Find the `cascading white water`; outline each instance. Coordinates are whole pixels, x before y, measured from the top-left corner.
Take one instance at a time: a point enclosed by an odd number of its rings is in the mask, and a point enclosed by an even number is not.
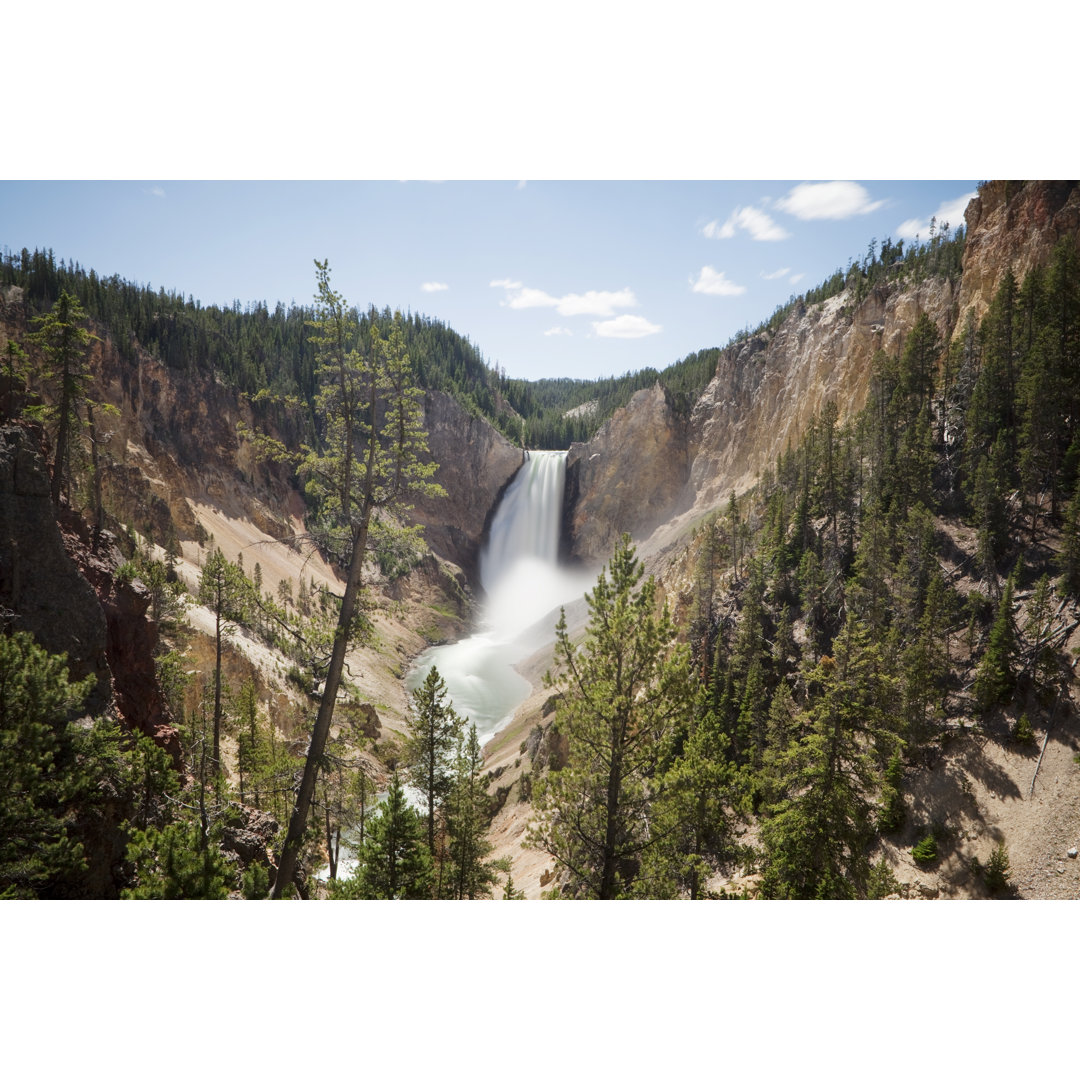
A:
[[[484,742],[509,720],[530,691],[530,683],[514,670],[514,665],[532,652],[544,639],[552,640],[559,606],[581,596],[590,583],[589,576],[559,568],[558,555],[565,474],[565,451],[532,451],[507,490],[493,518],[488,541],[480,556],[480,576],[486,597],[480,613],[479,632],[459,642],[429,649],[419,658],[406,683],[411,690],[421,684],[433,665],[438,668],[457,712],[475,723],[480,740]],[[540,635],[527,632],[535,626]]]
[[[433,665],[439,669],[456,712],[476,724],[478,735],[483,743],[511,719],[517,706],[529,696],[530,684],[513,667],[553,637],[559,606],[580,597],[596,578],[592,575],[567,571],[557,566],[565,475],[565,452],[532,451],[505,493],[493,519],[488,541],[480,555],[480,576],[486,597],[480,613],[478,633],[453,644],[429,648],[418,659],[405,680],[410,691],[421,685]],[[346,843],[339,873],[346,878],[351,873],[356,861]],[[420,807],[418,794],[407,788],[412,802]],[[328,866],[318,872],[323,881],[329,877]]]

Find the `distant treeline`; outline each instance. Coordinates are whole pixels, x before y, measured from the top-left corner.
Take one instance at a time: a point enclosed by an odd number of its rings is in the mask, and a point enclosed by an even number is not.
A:
[[[5,250],[0,261],[0,284],[21,286],[33,311],[44,312],[65,291],[76,297],[94,321],[105,329],[121,356],[132,361],[140,346],[175,370],[214,372],[249,396],[265,391],[302,400],[310,410],[315,392],[314,353],[309,337],[310,307],[277,303],[272,310],[263,302],[226,306],[206,305],[181,293],[137,284],[113,275],[104,277],[44,250]],[[539,449],[562,449],[574,441],[585,441],[639,390],[660,381],[672,395],[677,411],[688,412],[712,377],[723,349],[711,348],[695,352],[660,371],[653,368],[594,380],[560,379],[526,380],[509,378],[500,365],[489,365],[476,345],[435,318],[409,312],[406,319],[406,342],[420,386],[452,394],[468,411],[485,417],[511,439]],[[757,327],[737,332],[729,346],[764,332],[772,333],[795,308],[823,301],[851,286],[857,302],[882,282],[959,276],[964,234],[932,223],[929,241],[904,248],[903,241],[871,242],[862,263],[854,261],[817,287],[790,299]],[[362,342],[372,320],[385,332],[393,312],[373,308],[355,313]],[[596,406],[568,418],[567,413],[591,401]]]

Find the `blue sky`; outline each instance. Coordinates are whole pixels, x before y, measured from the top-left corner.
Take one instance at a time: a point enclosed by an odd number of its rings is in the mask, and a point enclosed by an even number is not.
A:
[[[740,327],[756,325],[792,294],[816,285],[838,267],[863,256],[871,239],[926,237],[932,214],[958,225],[976,181],[866,181],[792,182],[550,181],[345,182],[0,181],[0,246],[49,248],[87,268],[195,296],[204,303],[310,302],[314,286],[313,258],[330,259],[334,284],[352,304],[407,308],[439,318],[472,340],[486,356],[516,377],[613,375],[647,366],[661,367],[700,348],[724,344]]]

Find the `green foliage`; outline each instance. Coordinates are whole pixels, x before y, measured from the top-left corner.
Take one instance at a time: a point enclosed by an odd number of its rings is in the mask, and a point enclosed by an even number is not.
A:
[[[1019,561],[1003,591],[987,646],[979,665],[973,688],[976,700],[984,711],[1008,702],[1011,698],[1015,683],[1012,660],[1015,649],[1015,632],[1012,608],[1014,588],[1019,569]]]
[[[545,682],[560,689],[555,722],[570,742],[567,766],[550,773],[535,785],[536,820],[528,835],[530,844],[553,855],[559,865],[570,871],[569,895],[609,899],[628,894],[637,866],[655,838],[648,825],[657,793],[652,776],[660,743],[678,725],[687,726],[695,710],[696,697],[687,648],[676,643],[676,631],[666,607],[658,614],[654,579],[642,582],[643,570],[628,536],[624,535],[587,599],[590,615],[586,638],[580,645],[570,641],[564,612],[556,629],[555,669]]]
[[[333,884],[329,894],[336,899],[431,899],[433,886],[432,860],[425,842],[423,824],[417,812],[407,804],[397,772],[392,775],[386,798],[370,822],[364,842],[359,852],[357,869],[351,878]]]
[[[452,785],[445,806],[445,817],[449,852],[449,887],[443,889],[444,893],[455,899],[475,899],[490,895],[497,878],[495,864],[485,861],[493,848],[486,836],[489,813],[488,800],[481,775],[483,756],[475,725],[470,722],[467,733],[459,730],[453,765]]]
[[[29,634],[0,634],[0,898],[28,898],[63,894],[84,868],[82,845],[72,831],[72,815],[80,795],[87,794],[79,776],[79,760],[76,754],[76,727],[70,722],[93,685],[92,677],[77,683],[69,683],[65,656],[52,656],[34,642]]]
[[[269,868],[256,862],[250,865],[243,873],[241,887],[244,899],[249,900],[257,900],[266,899],[269,894]]]
[[[463,732],[464,722],[449,703],[447,686],[433,665],[423,684],[412,693],[412,709],[406,719],[405,743],[403,756],[409,781],[419,792],[427,806],[427,832],[429,853],[435,858],[437,814],[441,812],[454,785],[454,752]]]
[[[52,401],[45,414],[46,421],[54,430],[55,449],[51,493],[53,504],[59,505],[61,491],[68,479],[73,445],[82,428],[82,409],[86,401],[90,375],[86,351],[93,337],[82,325],[88,317],[77,298],[62,291],[51,311],[34,319],[37,329],[27,340],[41,351],[45,360],[39,376]]]
[[[993,851],[984,870],[984,881],[991,894],[995,895],[1005,892],[1009,887],[1011,875],[1009,858],[1006,846],[1002,841]]]
[[[895,753],[890,760],[884,775],[881,803],[877,818],[877,827],[883,834],[897,831],[903,823],[905,816],[905,807],[902,790],[903,764],[899,753]]]
[[[122,893],[124,899],[160,899],[169,900],[192,899],[210,900],[225,899],[228,895],[234,876],[213,838],[205,837],[196,821],[180,820],[162,827],[135,831],[128,842],[126,858],[133,865],[137,884]]]
[[[924,866],[932,863],[938,858],[937,841],[935,835],[931,832],[915,844],[911,850],[912,856],[919,865]]]
[[[880,900],[900,892],[900,886],[891,868],[882,857],[871,869],[868,879],[867,892],[867,898],[873,900]]]
[[[852,898],[863,893],[869,868],[864,851],[873,833],[877,791],[881,785],[881,761],[894,755],[901,742],[895,731],[895,707],[898,696],[898,683],[879,644],[873,641],[871,631],[851,614],[835,643],[833,657],[825,657],[807,676],[816,689],[806,714],[808,733],[783,756],[783,779],[788,795],[770,810],[760,829],[766,857],[762,883],[763,896],[774,898],[827,899]]]
[[[1035,740],[1035,734],[1027,713],[1026,712],[1021,714],[1013,730],[1013,738],[1016,742],[1026,746],[1034,744]]]

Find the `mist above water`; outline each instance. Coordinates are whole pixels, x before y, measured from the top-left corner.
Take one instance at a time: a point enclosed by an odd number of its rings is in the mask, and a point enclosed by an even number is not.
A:
[[[516,708],[531,693],[531,685],[513,666],[553,639],[560,607],[582,596],[595,580],[595,575],[559,567],[558,556],[567,453],[559,451],[532,451],[500,501],[478,567],[486,598],[480,606],[477,633],[454,644],[434,647],[422,654],[406,680],[410,690],[421,684],[433,665],[438,668],[457,712],[475,723],[482,743],[510,720]]]

